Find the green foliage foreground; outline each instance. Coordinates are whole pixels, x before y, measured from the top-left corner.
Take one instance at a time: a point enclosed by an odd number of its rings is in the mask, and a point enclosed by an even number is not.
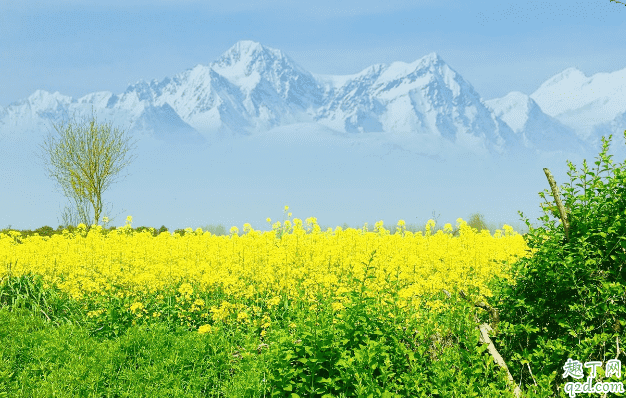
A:
[[[449,299],[444,295],[432,299],[456,303],[435,316],[425,310],[421,322],[412,321],[402,309],[368,296],[366,287],[348,293],[350,300],[343,317],[338,319],[328,298],[320,297],[317,309],[275,307],[275,314],[281,325],[261,338],[256,328],[228,322],[212,333],[201,334],[177,325],[175,321],[159,321],[137,325],[130,319],[117,319],[114,325],[100,326],[85,315],[84,303],[72,300],[53,288],[44,288],[40,277],[29,275],[4,281],[0,296],[3,306],[0,315],[0,396],[15,397],[196,397],[200,396],[231,397],[396,397],[465,396],[470,397],[513,396],[502,372],[480,343],[473,317],[474,310],[456,295]]]
[[[533,257],[519,260],[512,268],[516,284],[510,285],[500,280],[499,295],[491,304],[500,309],[503,321],[495,339],[515,378],[524,385],[538,386],[550,383],[553,395],[557,395],[565,382],[586,382],[591,370],[584,367],[584,378],[577,380],[570,377],[563,379],[563,368],[569,359],[585,362],[598,361],[603,364],[593,382],[621,382],[621,377],[605,377],[604,368],[610,359],[624,359],[623,351],[618,352],[619,343],[624,341],[624,328],[626,320],[625,270],[626,260],[626,174],[623,163],[620,168],[613,165],[610,155],[606,155],[611,137],[607,141],[603,136],[603,149],[594,163],[597,167],[595,173],[583,162],[582,174],[575,174],[579,181],[575,183],[573,163],[568,162],[570,180],[563,192],[565,208],[570,225],[568,237],[562,221],[557,227],[550,215],[558,219],[559,213],[548,213],[539,219],[548,227],[532,228],[525,238],[530,249],[539,249]],[[609,174],[606,182],[601,181],[600,174],[605,172]],[[545,199],[545,192],[539,195]]]

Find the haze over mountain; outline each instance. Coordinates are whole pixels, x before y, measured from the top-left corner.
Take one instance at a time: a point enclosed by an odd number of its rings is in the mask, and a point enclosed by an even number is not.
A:
[[[400,188],[406,196],[394,207],[380,195],[373,203],[359,198],[361,207],[346,210],[345,222],[362,223],[358,215],[385,207],[400,208],[417,192],[434,191],[442,196],[479,189],[508,197],[509,202],[491,209],[518,218],[513,205],[536,195],[528,175],[530,167],[536,179],[534,186],[544,188],[539,162],[553,161],[551,167],[564,169],[564,157],[594,157],[599,151],[598,134],[626,129],[625,70],[588,78],[571,68],[548,80],[530,96],[517,92],[487,101],[435,52],[410,63],[375,64],[354,75],[338,76],[311,74],[282,52],[251,41],[239,41],[210,65],[197,65],[171,78],[133,83],[124,93],[96,92],[77,99],[41,90],[0,110],[0,136],[6,137],[3,170],[6,191],[41,196],[32,189],[47,186],[41,179],[42,170],[27,163],[12,175],[9,159],[18,153],[30,160],[34,142],[40,142],[44,134],[70,116],[89,117],[93,110],[99,122],[109,122],[139,139],[140,160],[131,168],[142,175],[123,187],[128,192],[139,192],[161,201],[175,192],[189,203],[196,197],[211,194],[218,201],[219,214],[242,214],[242,218],[265,220],[267,209],[278,207],[274,203],[251,212],[227,206],[249,207],[244,199],[240,202],[222,197],[266,193],[281,207],[291,194],[294,201],[303,201],[323,212],[337,202],[319,199],[321,190],[333,197],[332,185],[372,198],[371,187],[381,183],[390,194]],[[16,209],[0,219],[0,223],[18,225],[30,216],[24,201],[4,198],[2,203]],[[194,207],[183,205],[185,211],[157,216],[172,223],[206,217]],[[134,214],[159,210],[131,193],[123,202],[136,200]],[[466,200],[475,200],[477,211],[487,198],[473,193]],[[437,199],[432,202],[453,212],[455,204]],[[40,215],[27,222],[41,226]],[[501,181],[487,187],[479,181]],[[281,180],[290,181],[276,192]]]

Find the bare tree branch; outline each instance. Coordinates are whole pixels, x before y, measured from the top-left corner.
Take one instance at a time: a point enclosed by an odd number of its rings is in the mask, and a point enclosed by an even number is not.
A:
[[[53,125],[61,137],[58,143],[51,138],[42,148],[45,152],[44,161],[51,166],[48,170],[49,176],[55,178],[63,190],[66,197],[74,200],[78,212],[77,219],[75,214],[65,212],[63,216],[65,224],[80,221],[90,227],[89,203],[93,210],[93,225],[98,225],[102,211],[102,192],[107,189],[113,181],[112,177],[120,172],[131,160],[125,161],[125,156],[129,149],[128,141],[118,129],[111,130],[111,124],[97,124],[95,116],[81,125],[69,123],[66,127]]]

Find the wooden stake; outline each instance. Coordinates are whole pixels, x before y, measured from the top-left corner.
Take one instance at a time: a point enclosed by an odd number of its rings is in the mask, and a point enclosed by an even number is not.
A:
[[[516,397],[520,397],[521,393],[521,389],[515,382],[504,360],[495,347],[488,334],[489,330],[493,330],[488,323],[483,323],[476,327],[480,332],[480,336],[479,341],[484,344],[488,344],[488,350],[494,360],[501,368],[505,370],[507,374],[507,378],[512,385],[515,386],[514,393]],[[497,325],[499,318],[497,311],[487,304],[482,302],[473,303],[464,291],[460,290],[459,295],[465,300],[476,307],[484,309],[489,312],[492,318],[492,321]],[[451,298],[451,294],[446,289],[442,289],[448,298]]]
[[[543,168],[544,172],[546,176],[551,187],[552,191],[560,216],[562,223],[563,223],[567,241],[569,242],[569,223],[567,218],[567,214],[563,205],[561,201],[559,191],[555,181],[551,173],[548,168]]]

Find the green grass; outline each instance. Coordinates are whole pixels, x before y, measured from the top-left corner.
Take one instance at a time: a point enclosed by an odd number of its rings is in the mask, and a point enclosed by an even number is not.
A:
[[[0,339],[2,343],[0,369],[0,396],[18,397],[178,397],[219,396],[239,397],[262,390],[258,364],[253,361],[232,362],[233,344],[251,346],[244,337],[230,339],[219,334],[201,335],[181,329],[173,330],[162,324],[135,326],[129,328],[117,339],[99,339],[91,336],[85,327],[68,323],[54,325],[28,310],[3,308],[0,312]]]

